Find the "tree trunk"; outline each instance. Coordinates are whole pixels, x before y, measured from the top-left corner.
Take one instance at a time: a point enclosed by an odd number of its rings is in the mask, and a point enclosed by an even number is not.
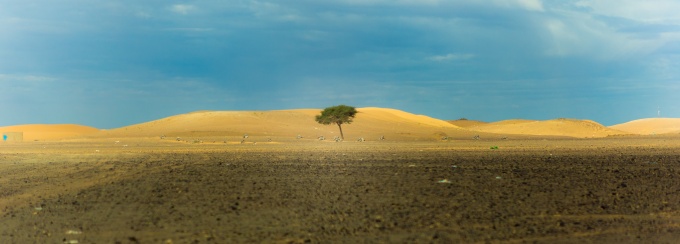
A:
[[[338,126],[340,131],[342,141],[343,139],[344,141],[344,137],[343,132],[341,127],[341,123],[337,123]]]

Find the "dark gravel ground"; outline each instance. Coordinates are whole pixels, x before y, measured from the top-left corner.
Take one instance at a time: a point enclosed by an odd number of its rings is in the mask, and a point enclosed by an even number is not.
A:
[[[248,147],[216,145],[140,149],[136,151],[111,150],[98,154],[89,149],[81,151],[58,150],[42,153],[14,148],[0,152],[0,243],[359,243],[473,243],[478,242],[559,243],[676,243],[680,238],[680,153],[672,147],[636,146],[600,147],[606,143],[589,146],[572,146],[584,142],[564,141],[548,149],[530,145],[520,147],[518,142],[505,142],[495,151],[484,145],[433,143],[328,143],[314,146],[277,144]]]

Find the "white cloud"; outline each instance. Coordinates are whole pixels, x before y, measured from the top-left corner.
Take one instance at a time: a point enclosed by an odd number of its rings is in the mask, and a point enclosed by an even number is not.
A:
[[[576,33],[574,33],[572,29],[567,28],[563,21],[555,19],[556,20],[551,20],[545,21],[545,27],[548,31],[552,38],[548,42],[548,47],[547,54],[557,56],[566,56],[573,53],[575,50],[582,49],[579,45],[581,36]]]
[[[455,5],[465,5],[469,4],[478,5],[487,5],[489,2],[474,0],[459,0],[455,1],[439,0],[337,0],[337,2],[351,5],[372,6],[380,5],[395,6],[438,6],[454,4]],[[544,11],[543,5],[541,0],[494,0],[490,2],[497,6],[510,7],[518,7],[532,11]]]
[[[173,12],[178,13],[176,14],[186,15],[190,12],[195,10],[195,6],[191,5],[183,4],[178,4],[171,6],[170,9]]]
[[[302,21],[306,18],[300,14],[296,9],[287,7],[279,4],[270,2],[262,1],[251,1],[249,4],[249,9],[256,17],[261,18],[267,18],[284,21],[297,22]]]
[[[445,1],[442,0],[340,0],[339,2],[345,3],[353,5],[408,5],[437,5]]]
[[[1,74],[0,72],[0,82],[48,82],[55,81],[56,79],[52,77],[43,76],[37,75],[21,75]]]
[[[448,53],[450,54],[442,55],[438,55],[429,57],[430,60],[437,61],[442,61],[461,60],[466,60],[474,58],[476,56],[473,54],[458,54]]]
[[[535,11],[544,11],[543,5],[541,1],[542,0],[517,0],[517,3],[521,6],[528,10]]]
[[[588,11],[578,11],[563,9],[557,10],[553,9],[551,16],[540,20],[541,26],[547,34],[544,44],[546,45],[545,54],[553,56],[586,56],[593,57],[597,59],[613,59],[625,57],[629,57],[632,55],[643,55],[651,53],[668,43],[680,40],[680,36],[676,35],[660,33],[654,37],[641,37],[633,33],[621,31],[622,26],[628,26],[631,24],[621,21],[616,21],[609,19],[602,19],[598,15]]]
[[[581,0],[574,4],[579,7],[587,8],[595,14],[628,19],[648,23],[665,23],[680,24],[680,1],[674,0],[647,0],[643,1],[635,0]]]
[[[495,0],[492,2],[497,5],[505,7],[514,8],[518,7],[529,11],[534,11],[543,12],[544,10],[543,3],[539,0]]]

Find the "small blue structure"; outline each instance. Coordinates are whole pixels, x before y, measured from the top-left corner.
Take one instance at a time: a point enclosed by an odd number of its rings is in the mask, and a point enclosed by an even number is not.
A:
[[[2,132],[2,142],[19,142],[23,141],[23,132]]]

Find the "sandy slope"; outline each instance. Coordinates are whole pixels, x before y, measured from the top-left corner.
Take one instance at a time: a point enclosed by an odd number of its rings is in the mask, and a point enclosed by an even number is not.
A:
[[[610,128],[627,132],[644,135],[655,134],[676,133],[680,133],[680,118],[649,118],[643,119],[635,120],[620,124],[610,126]]]
[[[201,111],[173,116],[145,123],[138,124],[99,133],[94,137],[157,137],[163,135],[170,138],[178,137],[189,138],[223,137],[229,141],[246,134],[250,136],[295,138],[298,134],[308,139],[323,136],[328,140],[340,134],[336,125],[322,125],[315,122],[314,116],[320,113],[320,109],[297,109],[295,110],[260,111]],[[468,137],[475,133],[460,128],[444,121],[421,115],[417,115],[394,109],[378,108],[358,108],[358,113],[352,124],[342,125],[346,140],[355,140],[361,136],[368,140],[374,140],[384,135],[387,139],[431,139],[443,136],[452,136]]]
[[[553,120],[540,121],[526,120],[508,120],[468,127],[468,129],[482,132],[503,134],[524,135],[541,135],[566,136],[582,138],[589,137],[604,137],[612,135],[626,134],[627,133],[606,127],[593,121],[587,120],[563,119],[555,119]]]
[[[0,132],[23,132],[23,137],[24,141],[47,140],[58,140],[78,137],[98,132],[100,131],[99,129],[87,126],[71,124],[29,124],[27,125],[20,125],[0,127]]]
[[[456,126],[463,128],[465,128],[487,124],[487,122],[475,120],[460,119],[458,120],[452,120],[446,121]]]
[[[680,118],[647,118],[643,119],[635,120],[620,124],[611,126],[609,127],[616,129],[633,133],[645,135],[650,134],[661,134],[676,133],[680,133]]]

